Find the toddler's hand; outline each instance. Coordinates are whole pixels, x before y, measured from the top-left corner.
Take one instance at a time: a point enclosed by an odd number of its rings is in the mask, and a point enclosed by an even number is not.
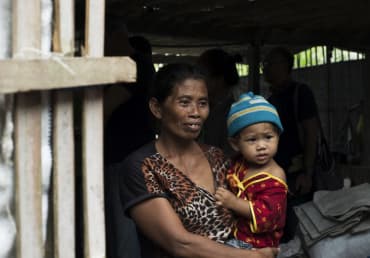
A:
[[[236,198],[236,197],[233,193],[226,189],[222,187],[218,187],[216,190],[215,197],[217,201],[216,203],[219,205],[221,205],[227,208],[231,208],[233,202]]]

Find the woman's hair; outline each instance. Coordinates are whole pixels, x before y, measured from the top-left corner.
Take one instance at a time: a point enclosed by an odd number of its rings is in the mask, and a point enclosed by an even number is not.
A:
[[[200,56],[198,60],[199,65],[203,67],[207,72],[209,77],[223,77],[227,85],[232,86],[238,83],[239,77],[236,67],[236,58],[220,48],[214,48],[204,51]]]
[[[155,97],[159,103],[163,103],[167,97],[171,95],[174,87],[188,79],[204,80],[206,84],[206,76],[198,66],[192,64],[184,63],[171,63],[173,64],[168,64],[159,69],[155,76],[153,84],[149,92],[149,97]]]

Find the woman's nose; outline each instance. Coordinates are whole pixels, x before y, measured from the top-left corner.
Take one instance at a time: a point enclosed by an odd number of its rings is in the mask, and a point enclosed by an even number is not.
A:
[[[200,111],[199,110],[199,106],[195,104],[192,104],[190,110],[190,114],[192,115],[199,116]]]

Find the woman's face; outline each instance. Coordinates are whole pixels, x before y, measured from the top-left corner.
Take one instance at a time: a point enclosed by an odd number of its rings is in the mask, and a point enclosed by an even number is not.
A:
[[[161,121],[161,135],[167,133],[183,139],[194,139],[198,137],[204,122],[208,116],[209,112],[208,97],[207,87],[206,86],[205,81],[196,79],[187,79],[184,81],[176,85],[173,89],[171,94],[160,107],[160,117],[158,117]]]

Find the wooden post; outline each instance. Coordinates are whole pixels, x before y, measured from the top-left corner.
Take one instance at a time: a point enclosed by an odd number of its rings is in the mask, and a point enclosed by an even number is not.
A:
[[[54,155],[53,164],[53,196],[54,234],[53,240],[54,252],[53,258],[74,258],[76,253],[75,246],[75,178],[74,142],[73,109],[73,96],[72,91],[66,90],[59,90],[54,93],[53,148]],[[74,50],[74,0],[55,0],[55,10],[53,50],[56,52],[73,54]]]
[[[29,93],[21,93],[16,95],[15,122],[15,185],[17,233],[17,246],[16,250],[18,258],[38,258],[43,257],[42,228],[42,209],[41,205],[42,195],[41,170],[41,97],[39,92],[33,92]],[[40,0],[13,0],[13,56],[27,48],[40,49],[41,43],[41,4]],[[30,55],[25,58],[32,58]]]
[[[326,134],[329,144],[330,145],[333,141],[333,134],[332,130],[333,128],[332,124],[333,122],[331,118],[333,114],[333,110],[332,103],[333,96],[331,84],[332,82],[331,78],[332,74],[331,67],[331,58],[333,53],[333,49],[332,46],[326,46],[326,68],[327,88],[327,92],[326,90],[327,98],[326,100],[327,104],[327,118],[326,116],[327,124],[327,136]]]
[[[363,165],[366,166],[370,166],[370,132],[370,79],[370,51],[367,51],[366,54],[365,67],[365,71],[369,71],[364,73],[367,75],[365,76],[363,106],[362,108],[363,112],[363,116],[364,122],[362,134],[363,134],[363,146],[364,148],[362,156],[363,158]]]
[[[103,94],[101,86],[84,90],[83,109],[82,141],[83,161],[83,191],[84,213],[84,258],[101,258],[105,257],[105,230],[104,207],[103,172]],[[96,57],[102,57],[104,53],[104,32],[105,4],[104,0],[86,0],[86,6],[85,47],[87,56]]]
[[[248,89],[252,91],[256,94],[260,94],[260,48],[259,46],[255,44],[251,44],[250,46],[249,44],[247,55],[249,67],[248,80]]]

